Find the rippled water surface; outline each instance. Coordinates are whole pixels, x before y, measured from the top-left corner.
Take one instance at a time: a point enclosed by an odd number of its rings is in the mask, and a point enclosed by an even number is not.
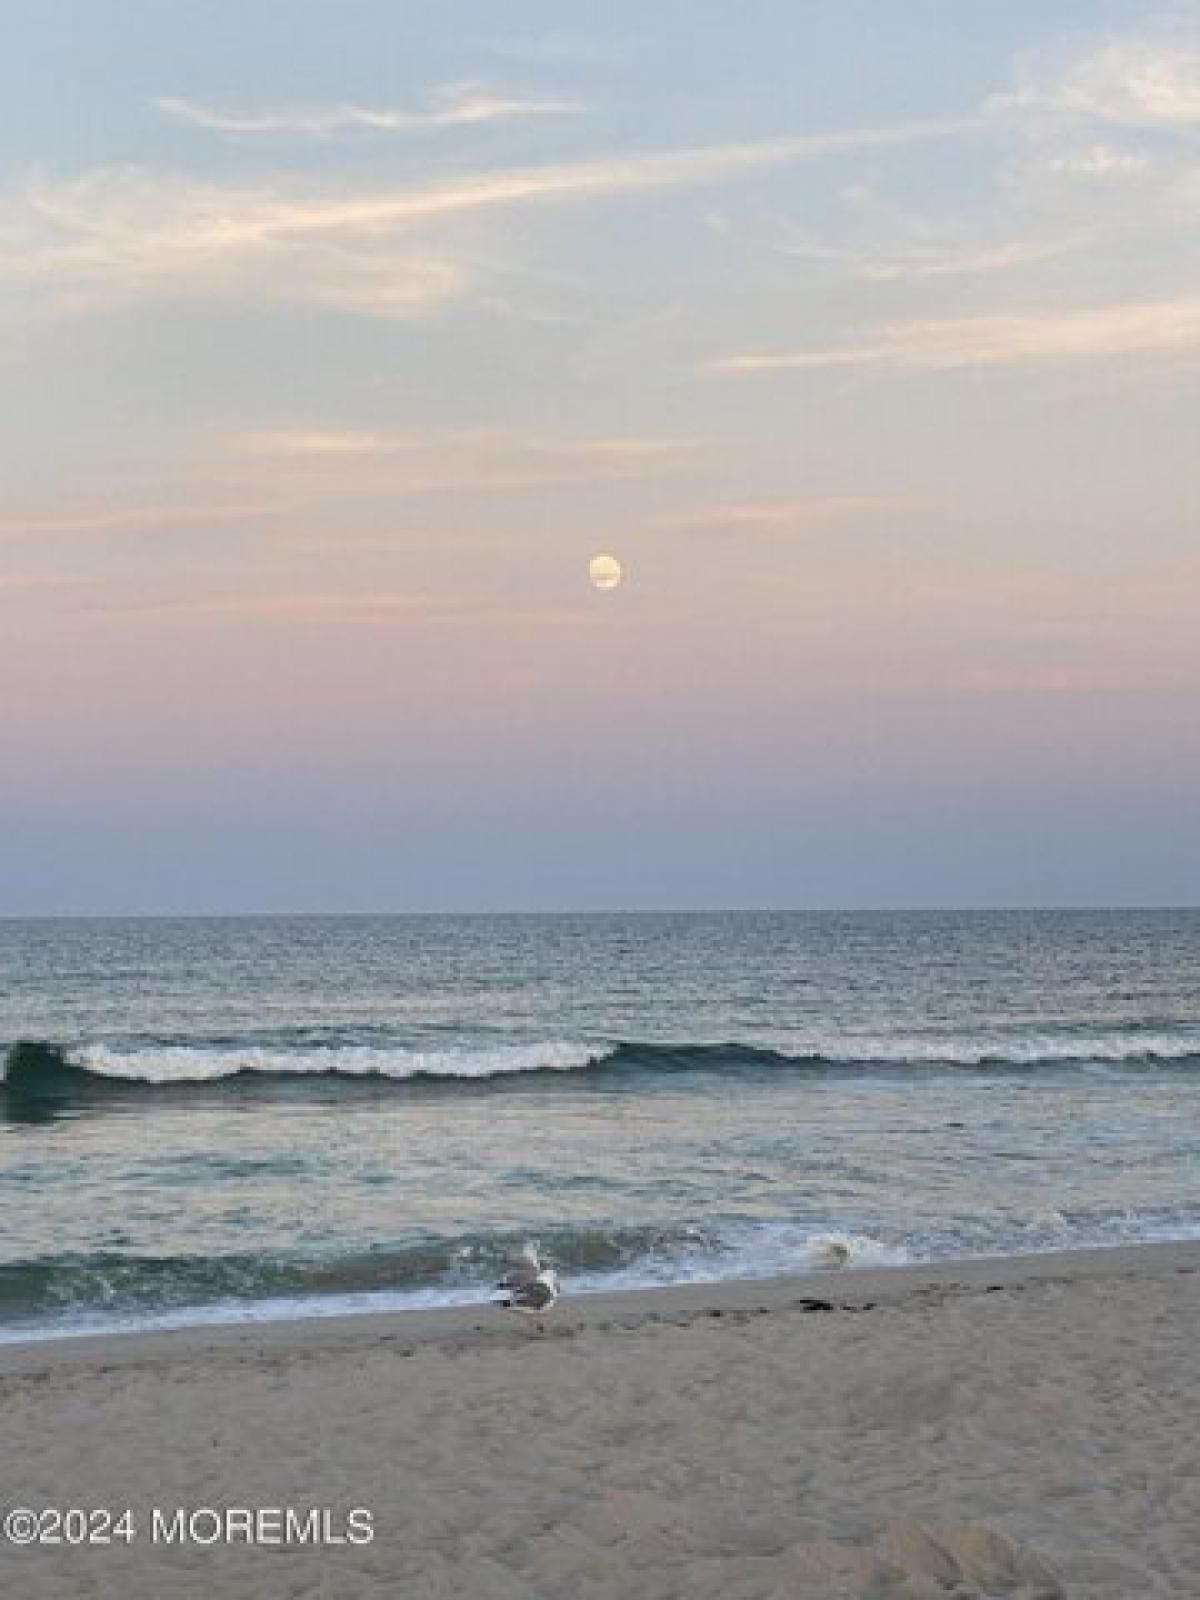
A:
[[[0,1206],[0,1326],[12,1333],[87,1325],[470,1299],[485,1293],[498,1261],[526,1237],[538,1237],[572,1288],[823,1267],[848,1253],[851,1264],[1200,1235],[1200,913],[764,914],[0,923]]]

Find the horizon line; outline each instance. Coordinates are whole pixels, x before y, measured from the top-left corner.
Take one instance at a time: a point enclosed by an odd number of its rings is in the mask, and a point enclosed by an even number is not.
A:
[[[1085,902],[950,903],[933,905],[889,904],[857,905],[749,905],[520,908],[412,908],[401,910],[300,910],[0,912],[0,925],[33,922],[344,920],[633,917],[932,915],[1200,913],[1200,902]]]

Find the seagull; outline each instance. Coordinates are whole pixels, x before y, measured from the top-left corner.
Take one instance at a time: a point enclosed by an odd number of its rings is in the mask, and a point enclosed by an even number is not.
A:
[[[499,1290],[512,1290],[530,1283],[535,1280],[543,1268],[537,1241],[530,1241],[523,1246],[520,1256],[509,1263],[503,1275],[494,1286]]]
[[[834,1240],[825,1245],[823,1251],[823,1264],[834,1269],[840,1269],[846,1267],[851,1257],[851,1248],[846,1242]]]
[[[559,1297],[561,1289],[557,1273],[542,1261],[537,1241],[525,1244],[519,1258],[512,1262],[495,1285],[497,1302],[506,1308],[529,1314],[538,1314],[550,1309]]]
[[[561,1290],[557,1274],[552,1268],[546,1267],[527,1280],[507,1288],[500,1302],[505,1308],[528,1314],[537,1315],[549,1310],[559,1298]]]

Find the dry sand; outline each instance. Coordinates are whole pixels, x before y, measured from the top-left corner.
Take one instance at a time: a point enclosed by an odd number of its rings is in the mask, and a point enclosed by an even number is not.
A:
[[[0,1350],[3,1462],[0,1503],[27,1506],[132,1507],[135,1543],[88,1549],[0,1547],[0,1593],[13,1599],[228,1597],[452,1597],[463,1600],[821,1597],[1069,1596],[1076,1600],[1200,1597],[1200,1246],[1161,1246],[928,1269],[906,1269],[568,1300],[538,1326],[496,1310],[408,1314],[15,1346]],[[330,1508],[335,1534],[352,1506],[373,1512],[373,1543],[326,1547],[161,1545],[151,1539],[151,1508]]]

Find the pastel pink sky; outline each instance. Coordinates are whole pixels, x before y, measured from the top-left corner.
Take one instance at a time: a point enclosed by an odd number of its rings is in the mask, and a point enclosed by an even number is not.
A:
[[[0,750],[0,912],[481,907],[1182,902],[1198,897],[1200,485],[1196,453],[1200,352],[1200,33],[1172,6],[1015,3],[1002,17],[926,0],[905,13],[871,0],[822,19],[777,3],[728,8],[468,7],[476,22],[356,0],[332,54],[327,9],[301,0],[280,40],[277,7],[251,2],[237,29],[202,7],[167,5],[121,55],[82,0],[47,14],[20,0],[0,85],[22,129],[0,163]],[[620,558],[626,580],[609,594],[587,583],[598,550]]]

